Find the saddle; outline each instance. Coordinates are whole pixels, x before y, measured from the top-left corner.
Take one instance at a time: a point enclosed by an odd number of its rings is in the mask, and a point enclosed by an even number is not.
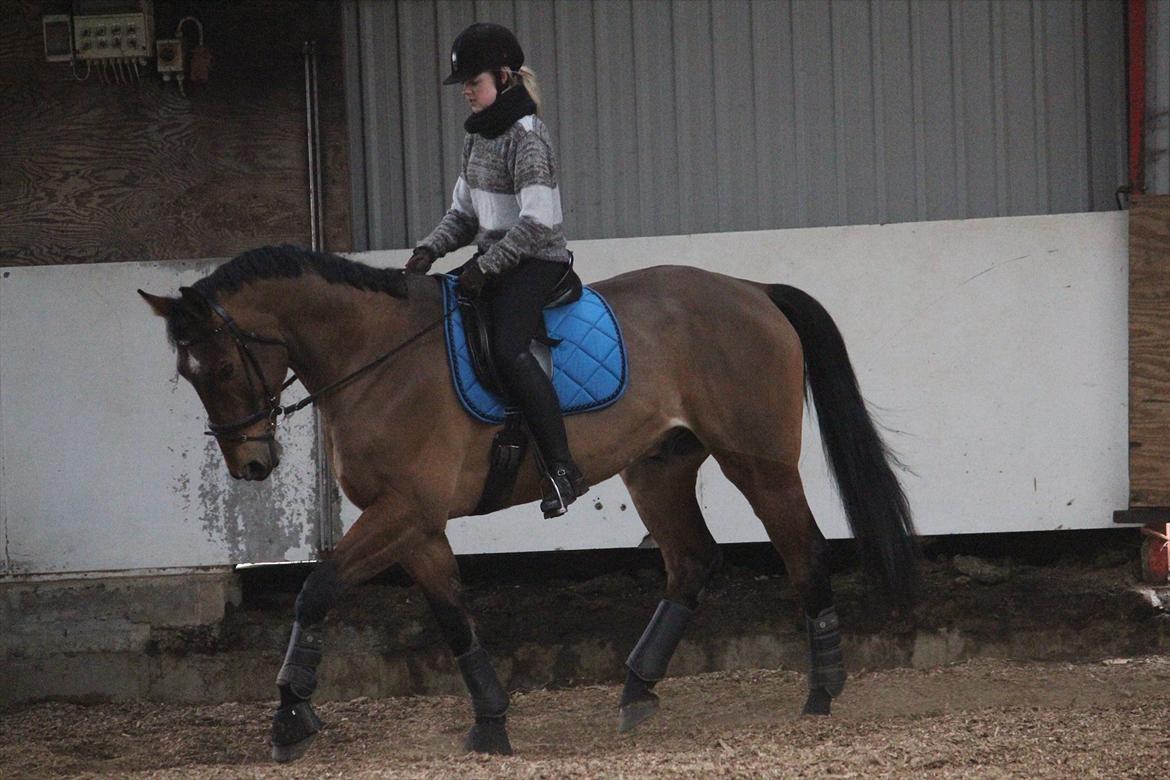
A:
[[[459,305],[464,324],[472,367],[481,384],[490,392],[506,399],[508,394],[495,364],[490,337],[491,332],[490,309],[482,299],[467,299],[459,298]],[[551,292],[543,308],[549,309],[571,304],[582,297],[582,284],[570,261],[564,273]],[[552,376],[551,348],[559,344],[561,340],[549,338],[542,320],[541,331],[535,339],[532,351],[548,375]]]

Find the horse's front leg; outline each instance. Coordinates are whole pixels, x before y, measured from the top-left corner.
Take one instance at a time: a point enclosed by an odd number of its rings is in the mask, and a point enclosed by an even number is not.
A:
[[[318,566],[306,580],[296,601],[295,618],[285,659],[276,680],[280,694],[280,703],[274,715],[271,732],[272,756],[278,762],[292,761],[303,755],[322,725],[311,705],[311,697],[317,686],[317,668],[322,658],[325,617],[344,589],[369,579],[401,559],[406,552],[432,535],[418,519],[421,514],[379,503],[365,510],[354,525],[344,536],[330,558]]]
[[[437,532],[409,551],[401,563],[418,585],[422,588],[442,633],[454,656],[470,695],[474,720],[463,746],[468,751],[492,754],[511,755],[512,750],[505,727],[509,698],[476,634],[474,624],[464,605],[458,566],[445,533]]]

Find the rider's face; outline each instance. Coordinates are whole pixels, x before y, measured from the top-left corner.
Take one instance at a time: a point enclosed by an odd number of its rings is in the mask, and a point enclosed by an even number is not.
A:
[[[463,83],[463,94],[468,102],[472,112],[479,112],[491,106],[495,101],[498,95],[493,74],[489,71],[485,71]]]

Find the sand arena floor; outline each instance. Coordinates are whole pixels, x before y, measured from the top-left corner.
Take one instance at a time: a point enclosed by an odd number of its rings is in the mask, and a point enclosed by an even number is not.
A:
[[[46,703],[0,711],[0,776],[10,779],[40,777],[232,778],[492,778],[855,777],[1170,778],[1170,656],[1151,656],[1071,664],[980,660],[927,671],[897,669],[854,675],[830,719],[801,719],[796,714],[803,699],[804,677],[796,672],[756,671],[729,672],[668,679],[661,684],[663,710],[631,735],[617,735],[614,725],[619,686],[599,685],[515,694],[509,725],[516,755],[508,758],[467,756],[459,748],[470,715],[465,699],[449,696],[325,702],[318,708],[327,725],[303,760],[282,767],[269,762],[266,740],[271,707],[261,702],[190,706],[133,703],[86,705]]]

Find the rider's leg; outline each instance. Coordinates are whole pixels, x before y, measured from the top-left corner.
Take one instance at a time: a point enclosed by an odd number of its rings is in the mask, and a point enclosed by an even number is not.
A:
[[[491,293],[493,356],[511,398],[520,408],[538,446],[547,471],[541,508],[547,518],[563,514],[576,497],[586,492],[583,477],[570,452],[557,396],[549,379],[530,350],[531,341],[540,332],[543,304],[564,272],[563,264],[539,260],[528,260],[519,267],[495,279]]]

